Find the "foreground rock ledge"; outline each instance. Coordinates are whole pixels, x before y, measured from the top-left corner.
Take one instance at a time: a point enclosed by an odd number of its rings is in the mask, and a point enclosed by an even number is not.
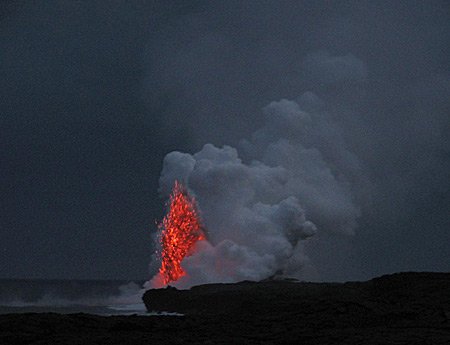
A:
[[[302,318],[302,322],[311,323],[318,321],[323,325],[329,324],[334,326],[395,324],[413,326],[427,326],[450,325],[450,273],[417,273],[411,272],[383,276],[366,282],[330,283],[308,283],[289,280],[280,280],[256,282],[247,281],[234,284],[215,284],[196,286],[188,290],[178,290],[172,287],[148,290],[142,298],[149,311],[159,311],[176,312],[188,315],[228,315],[239,318],[243,317],[262,318],[275,315],[281,315],[288,318],[293,316]]]
[[[417,344],[450,344],[450,274],[440,273],[402,273],[378,278],[365,282],[356,282],[341,284],[294,283],[289,281],[255,282],[244,282],[236,284],[219,284],[199,286],[186,291],[171,289],[152,290],[145,293],[144,300],[149,309],[175,311],[185,316],[113,316],[109,317],[85,314],[72,314],[66,315],[51,313],[8,314],[0,315],[0,344],[134,344],[227,344],[282,344],[337,345],[352,344],[356,345]]]

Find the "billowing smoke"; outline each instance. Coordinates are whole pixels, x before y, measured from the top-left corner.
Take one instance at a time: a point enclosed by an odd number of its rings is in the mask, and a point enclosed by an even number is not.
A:
[[[205,226],[209,232],[209,242],[202,241],[193,255],[185,258],[181,264],[187,275],[171,285],[183,287],[206,283],[264,279],[276,274],[304,279],[314,270],[314,264],[305,253],[304,243],[319,232],[326,238],[353,235],[360,212],[364,179],[358,158],[347,150],[341,135],[339,126],[332,121],[323,102],[311,92],[307,92],[297,99],[272,102],[263,108],[265,124],[254,132],[250,140],[242,140],[238,149],[229,146],[217,147],[209,143],[194,155],[175,151],[166,155],[160,179],[160,193],[166,199],[170,193],[176,180],[187,186],[198,203]]]

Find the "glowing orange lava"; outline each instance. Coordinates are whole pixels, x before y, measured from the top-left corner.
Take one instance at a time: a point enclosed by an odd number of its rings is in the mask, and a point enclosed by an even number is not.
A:
[[[206,236],[205,231],[201,224],[200,219],[194,199],[189,194],[187,189],[175,180],[175,186],[169,201],[169,208],[168,212],[159,226],[160,231],[159,238],[161,246],[161,250],[158,254],[161,264],[159,271],[165,285],[171,282],[176,281],[186,274],[180,264],[185,257],[191,255],[196,242],[202,240],[206,240]]]

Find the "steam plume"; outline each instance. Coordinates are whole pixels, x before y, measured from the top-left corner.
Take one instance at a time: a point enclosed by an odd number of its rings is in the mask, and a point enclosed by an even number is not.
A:
[[[281,272],[286,275],[304,279],[307,270],[313,266],[304,250],[305,240],[319,232],[329,236],[335,234],[350,235],[354,233],[360,211],[358,204],[361,197],[359,191],[363,180],[360,165],[356,156],[346,150],[338,126],[331,121],[321,100],[309,91],[295,101],[283,99],[272,103],[263,108],[266,123],[253,134],[250,140],[242,140],[238,149],[228,146],[220,148],[208,143],[196,154],[173,152],[166,155],[160,179],[160,192],[163,197],[168,197],[177,179],[188,187],[198,202],[205,226],[209,232],[209,242],[201,241],[194,255],[184,258],[181,265],[188,274],[172,285],[183,287],[212,282],[234,282],[246,279],[260,280]]]

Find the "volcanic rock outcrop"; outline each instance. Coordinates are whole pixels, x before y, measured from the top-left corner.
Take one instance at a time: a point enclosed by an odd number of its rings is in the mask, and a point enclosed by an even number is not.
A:
[[[189,290],[178,290],[172,287],[148,290],[143,297],[144,303],[149,311],[165,311],[182,313],[188,315],[228,315],[241,318],[259,318],[272,315],[283,315],[283,318],[297,317],[302,319],[302,324],[307,323],[324,326],[373,325],[392,324],[421,327],[450,324],[450,273],[401,273],[376,278],[366,282],[328,283],[308,283],[289,280],[280,280],[256,282],[247,281],[235,284],[212,284],[193,287]]]
[[[143,297],[149,310],[172,311],[185,314],[182,316],[113,316],[109,317],[85,314],[74,314],[36,313],[0,315],[0,344],[169,344],[272,344],[345,345],[413,344],[450,345],[450,273],[401,273],[373,279],[367,282],[353,282],[341,284],[325,283],[304,283],[289,281],[242,282],[235,284],[216,284],[193,287],[189,290],[178,290],[174,288],[148,290]]]

